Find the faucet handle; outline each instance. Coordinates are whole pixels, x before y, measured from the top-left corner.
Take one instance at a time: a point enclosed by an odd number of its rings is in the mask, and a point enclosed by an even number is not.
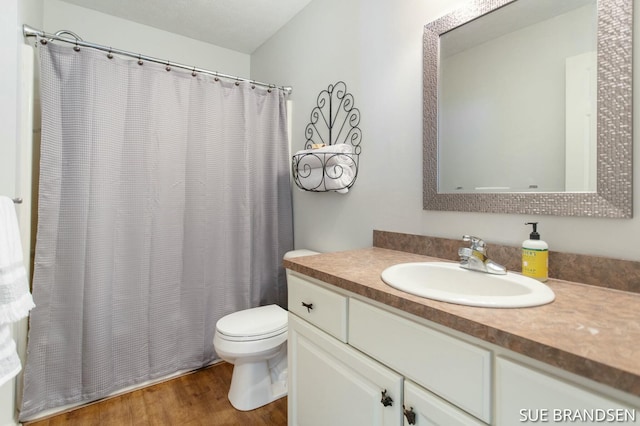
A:
[[[484,253],[485,252],[486,244],[483,240],[477,237],[468,235],[463,235],[462,239],[466,242],[470,242],[471,244],[470,245],[472,250],[476,250],[482,253]]]

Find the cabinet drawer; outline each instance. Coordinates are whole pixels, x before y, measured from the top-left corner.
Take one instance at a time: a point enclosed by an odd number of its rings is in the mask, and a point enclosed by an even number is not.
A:
[[[636,425],[636,416],[640,421],[640,414],[629,407],[561,379],[522,365],[502,357],[496,358],[496,424],[505,426],[526,423],[558,423],[601,424]]]
[[[349,302],[349,344],[361,350],[415,382],[485,422],[491,422],[491,355],[489,351],[440,332],[418,323],[390,313],[358,300],[351,298]]]
[[[291,271],[287,271],[288,293],[288,307],[289,311],[302,318],[345,343],[347,342],[347,297],[334,292],[314,283],[310,278],[303,278]]]

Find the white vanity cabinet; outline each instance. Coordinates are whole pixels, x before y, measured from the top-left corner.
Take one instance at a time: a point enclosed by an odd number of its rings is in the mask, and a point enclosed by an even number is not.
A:
[[[532,423],[602,424],[602,421],[575,422],[576,416],[615,416],[615,424],[640,424],[640,399],[533,360],[505,349],[471,338],[433,323],[393,309],[292,271],[287,271],[289,287],[288,394],[288,421],[290,426],[315,425],[321,426],[360,425],[476,426],[485,424],[504,426]],[[563,422],[553,422],[553,415],[563,415]],[[389,404],[382,404],[387,396]]]
[[[289,295],[288,373],[289,377],[288,402],[288,422],[291,426],[314,425],[322,426],[357,425],[478,425],[483,423],[418,385],[405,379],[406,374],[401,372],[416,372],[414,380],[430,383],[447,394],[466,402],[473,400],[472,407],[486,405],[480,388],[489,383],[486,379],[477,380],[481,375],[488,374],[489,362],[483,351],[468,353],[464,342],[458,342],[446,336],[342,294],[328,289],[319,281],[288,271]],[[403,393],[411,397],[412,411],[420,423],[410,423],[403,414]],[[395,336],[400,332],[409,334],[406,344],[397,344],[388,333]],[[456,371],[449,374],[441,363],[451,361]],[[348,336],[356,336],[359,347],[352,344]],[[420,343],[426,336],[411,333],[429,332],[429,338]],[[483,372],[479,374],[473,371],[479,364]],[[488,404],[481,411],[488,415]],[[384,350],[386,346],[393,347],[391,351]],[[415,349],[412,356],[405,355]]]

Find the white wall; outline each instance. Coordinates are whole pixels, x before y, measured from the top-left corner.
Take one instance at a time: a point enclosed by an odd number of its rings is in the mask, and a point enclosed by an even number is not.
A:
[[[16,167],[15,160],[16,156],[17,120],[16,110],[17,104],[17,67],[8,66],[2,71],[3,76],[0,80],[0,174],[0,195],[14,196],[16,190],[15,185]],[[18,4],[16,0],[12,0],[3,5],[3,10],[0,14],[0,35],[2,39],[0,46],[0,56],[10,64],[17,63],[18,59],[18,45],[19,33],[17,28],[18,14]]]
[[[348,194],[302,192],[294,188],[295,245],[299,248],[305,247],[322,251],[332,251],[371,246],[373,229],[460,239],[463,234],[475,234],[489,242],[519,246],[529,233],[524,221],[540,221],[539,230],[552,250],[605,256],[640,261],[640,246],[632,236],[640,235],[640,184],[636,178],[634,187],[636,219],[607,219],[426,211],[422,211],[422,33],[423,25],[463,5],[465,0],[405,0],[315,0],[287,25],[252,55],[252,78],[293,86],[293,151],[303,149],[304,129],[318,93],[336,80],[344,80],[355,98],[355,106],[360,109],[363,138],[358,179]],[[634,48],[635,78],[640,79],[639,54],[640,32],[636,31]],[[634,108],[634,126],[640,126],[640,109]],[[640,150],[636,149],[635,166],[640,168]],[[640,22],[640,8],[635,8],[635,22]]]

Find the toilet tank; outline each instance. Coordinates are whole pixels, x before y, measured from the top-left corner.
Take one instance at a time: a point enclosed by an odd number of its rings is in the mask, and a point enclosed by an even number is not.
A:
[[[313,250],[303,249],[299,249],[297,250],[293,250],[285,253],[283,257],[285,259],[289,259],[299,257],[307,256],[311,255],[320,254],[319,252],[311,251]],[[289,269],[285,269],[287,279],[287,281],[291,271]]]
[[[299,249],[297,250],[293,250],[285,253],[283,258],[286,259],[311,255],[320,254],[319,252],[311,251],[313,250],[303,249]]]

